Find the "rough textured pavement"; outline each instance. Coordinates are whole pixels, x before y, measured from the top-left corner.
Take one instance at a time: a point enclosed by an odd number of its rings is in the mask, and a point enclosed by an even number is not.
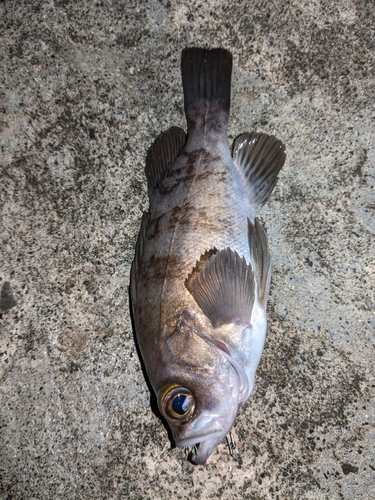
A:
[[[0,363],[0,496],[1,500],[36,499],[249,499],[374,500],[375,471],[374,215],[375,115],[375,6],[370,0],[296,1],[118,1],[9,0],[1,3],[0,84],[1,88]],[[184,450],[171,450],[166,429],[151,409],[149,393],[134,344],[128,297],[129,272],[142,211],[148,206],[143,168],[147,149],[158,134],[173,124],[185,127],[179,63],[182,47],[191,46],[223,46],[234,53],[230,139],[242,132],[255,130],[274,134],[286,143],[288,158],[277,188],[260,216],[268,232],[274,260],[267,343],[258,374],[255,392],[239,415],[233,435],[237,447],[232,458],[224,442],[205,466],[194,466],[185,459]]]

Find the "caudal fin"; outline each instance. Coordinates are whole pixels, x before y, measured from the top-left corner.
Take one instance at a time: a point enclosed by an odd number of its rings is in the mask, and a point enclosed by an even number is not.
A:
[[[209,106],[214,105],[216,109],[220,109],[229,113],[232,64],[232,56],[230,52],[221,48],[212,49],[190,48],[182,50],[181,65],[182,79],[184,94],[184,99],[185,113],[189,118],[189,112],[193,109],[205,109]]]

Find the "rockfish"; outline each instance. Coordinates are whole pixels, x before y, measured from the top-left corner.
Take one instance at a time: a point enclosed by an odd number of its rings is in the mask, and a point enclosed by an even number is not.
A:
[[[227,138],[227,126],[229,118],[232,57],[228,50],[189,48],[182,51],[181,65],[187,132],[173,126],[158,137],[148,152],[145,170],[151,207],[143,215],[131,272],[131,298],[136,337],[149,379],[157,398],[160,411],[168,423],[177,447],[193,447],[192,461],[203,465],[231,429],[238,412],[253,390],[256,370],[260,361],[266,335],[266,308],[271,276],[271,260],[266,233],[255,217],[272,192],[285,159],[285,146],[274,137],[261,133],[245,133],[236,138],[231,153]]]

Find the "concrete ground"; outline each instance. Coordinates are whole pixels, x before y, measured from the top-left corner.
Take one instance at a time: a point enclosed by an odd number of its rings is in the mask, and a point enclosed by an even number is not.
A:
[[[233,499],[374,500],[375,473],[374,211],[375,119],[375,6],[370,0],[296,1],[199,0],[195,1],[75,0],[11,0],[1,3],[1,86],[0,365],[0,499]],[[183,450],[171,450],[166,429],[150,408],[150,396],[135,348],[128,299],[129,272],[142,212],[148,205],[144,168],[146,151],[157,135],[171,125],[185,126],[179,64],[181,49],[192,45],[229,48],[234,56],[230,139],[245,131],[262,131],[276,135],[286,143],[288,159],[278,185],[260,217],[269,235],[274,262],[267,342],[253,395],[240,413],[233,432],[236,448],[233,458],[224,442],[205,466],[195,466],[186,460]]]

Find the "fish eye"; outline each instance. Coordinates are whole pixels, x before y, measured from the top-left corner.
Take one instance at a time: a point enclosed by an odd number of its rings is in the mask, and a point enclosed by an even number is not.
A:
[[[195,399],[191,391],[186,388],[178,386],[174,384],[168,384],[162,387],[158,393],[158,404],[161,411],[166,419],[183,422],[191,418],[195,408]]]

